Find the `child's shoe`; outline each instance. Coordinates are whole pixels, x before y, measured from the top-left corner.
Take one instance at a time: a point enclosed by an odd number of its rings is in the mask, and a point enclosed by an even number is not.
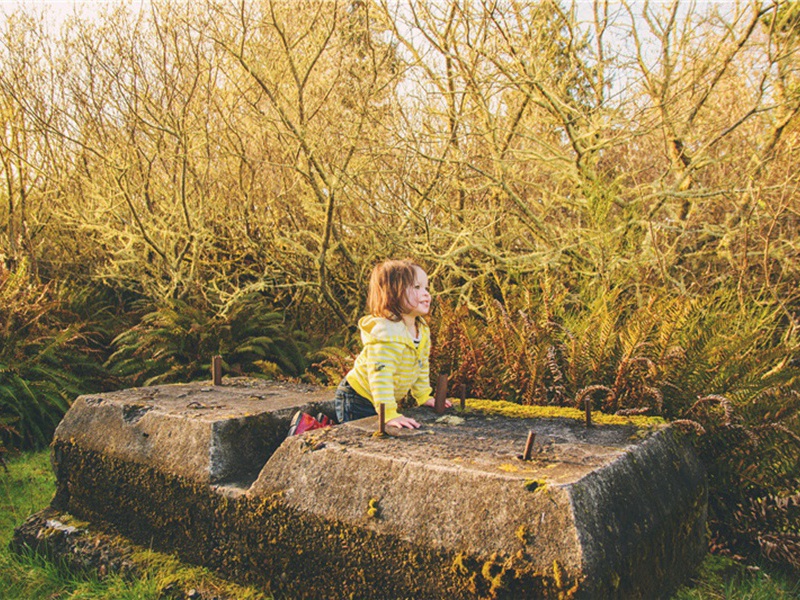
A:
[[[323,426],[317,419],[306,413],[298,410],[293,416],[290,425],[289,431],[286,437],[290,437],[294,435],[299,435],[307,431],[320,428]]]

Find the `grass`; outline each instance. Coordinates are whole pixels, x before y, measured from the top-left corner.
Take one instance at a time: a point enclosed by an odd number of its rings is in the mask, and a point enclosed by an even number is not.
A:
[[[0,595],[6,600],[154,600],[171,597],[170,590],[198,588],[224,598],[235,598],[239,600],[266,600],[266,596],[254,589],[234,585],[219,578],[205,569],[184,564],[172,556],[143,549],[134,554],[134,559],[143,566],[143,577],[133,580],[113,575],[103,579],[70,573],[36,556],[19,556],[7,550],[14,528],[23,522],[28,516],[48,505],[56,488],[49,461],[49,450],[16,455],[8,460],[8,472],[0,471]],[[702,564],[696,579],[675,593],[672,600],[780,600],[800,597],[800,584],[794,576],[751,566],[745,567],[727,558],[709,555]]]
[[[800,598],[800,583],[794,575],[775,571],[768,571],[755,565],[745,566],[725,557],[711,555],[707,555],[691,585],[683,587],[673,596],[672,600],[786,600]]]
[[[6,548],[11,538],[14,528],[21,523],[30,515],[48,505],[54,494],[55,482],[49,459],[49,450],[22,454],[8,458],[8,472],[0,471],[0,547]],[[1,578],[0,582],[5,583]]]

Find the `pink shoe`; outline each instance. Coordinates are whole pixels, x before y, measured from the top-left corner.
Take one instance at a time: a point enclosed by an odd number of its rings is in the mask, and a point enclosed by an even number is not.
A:
[[[323,424],[310,415],[301,411],[297,411],[292,418],[287,438],[294,435],[300,435],[305,432],[323,427]]]

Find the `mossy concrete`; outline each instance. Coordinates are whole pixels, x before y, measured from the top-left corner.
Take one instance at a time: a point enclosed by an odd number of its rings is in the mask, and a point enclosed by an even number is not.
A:
[[[452,409],[444,417],[422,407],[408,412],[423,423],[422,429],[376,438],[374,419],[316,431],[282,441],[292,412],[298,406],[330,412],[332,390],[228,381],[226,386],[162,386],[78,399],[57,431],[52,448],[58,491],[52,508],[112,528],[141,544],[179,553],[183,558],[288,597],[399,598],[409,597],[664,598],[699,562],[705,550],[706,485],[703,471],[687,442],[669,425],[630,420],[587,428],[576,418],[532,418],[487,412],[480,401],[469,402],[467,411]],[[529,430],[537,436],[531,460],[520,460]]]

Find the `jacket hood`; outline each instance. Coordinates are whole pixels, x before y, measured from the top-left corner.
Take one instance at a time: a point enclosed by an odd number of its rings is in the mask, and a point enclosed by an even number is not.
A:
[[[358,324],[361,334],[362,344],[391,341],[406,343],[414,346],[413,341],[403,321],[392,321],[383,317],[379,317],[368,315],[360,319]],[[419,325],[421,334],[428,327],[422,320]]]

